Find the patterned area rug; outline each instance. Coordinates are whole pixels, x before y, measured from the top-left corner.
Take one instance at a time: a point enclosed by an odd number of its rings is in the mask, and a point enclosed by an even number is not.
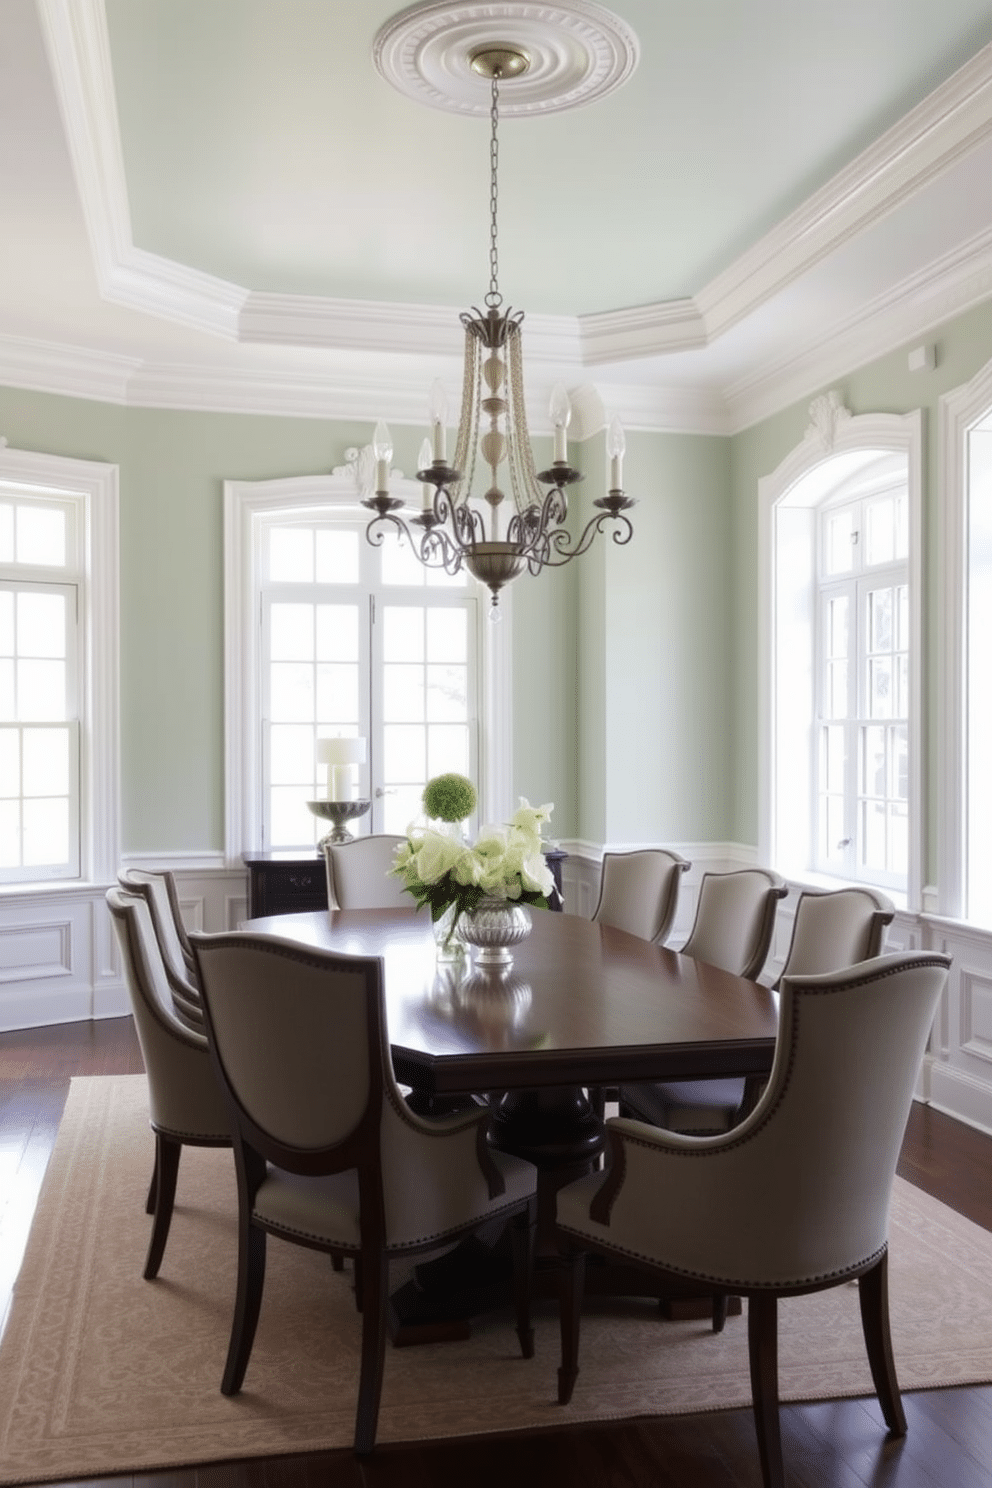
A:
[[[326,1257],[272,1240],[261,1319],[243,1393],[231,1400],[219,1388],[230,1326],[236,1264],[236,1189],[230,1152],[186,1148],[181,1161],[178,1201],[161,1275],[153,1284],[140,1279],[150,1225],[143,1206],[152,1160],[144,1076],[74,1079],[0,1350],[0,1484],[60,1479],[347,1446],[352,1438],[360,1333],[348,1273],[334,1273]],[[570,1407],[555,1404],[558,1339],[554,1306],[540,1304],[535,1359],[521,1360],[510,1318],[495,1317],[476,1325],[469,1341],[387,1351],[379,1440],[388,1442],[550,1426],[599,1419],[696,1412],[750,1404],[745,1321],[734,1317],[719,1337],[703,1322],[664,1323],[651,1303],[591,1304],[583,1325],[581,1372]],[[904,1390],[992,1381],[992,1236],[907,1184],[897,1182],[891,1225],[890,1277],[895,1354]],[[804,1400],[872,1394],[860,1331],[856,1286],[784,1302],[779,1312],[782,1398]]]

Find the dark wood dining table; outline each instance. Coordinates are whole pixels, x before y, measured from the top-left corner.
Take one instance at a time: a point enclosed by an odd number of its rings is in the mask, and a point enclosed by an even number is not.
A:
[[[534,911],[532,933],[514,949],[511,968],[482,970],[467,957],[462,963],[438,964],[428,914],[400,909],[296,913],[248,920],[243,929],[342,954],[383,958],[388,1030],[396,1079],[411,1088],[410,1104],[424,1112],[444,1110],[459,1098],[487,1097],[492,1110],[490,1140],[498,1147],[529,1159],[538,1167],[538,1246],[548,1250],[557,1188],[592,1169],[604,1145],[603,1123],[589,1098],[589,1090],[623,1082],[767,1073],[771,1066],[777,1030],[777,997],[770,989],[600,923],[573,916]],[[430,1287],[430,1264],[420,1268],[405,1317],[398,1301],[393,1341],[442,1336],[429,1322],[431,1290],[444,1293],[443,1314],[462,1307],[464,1286],[452,1284],[451,1268]],[[645,1295],[644,1276],[618,1276],[616,1268],[589,1288]]]

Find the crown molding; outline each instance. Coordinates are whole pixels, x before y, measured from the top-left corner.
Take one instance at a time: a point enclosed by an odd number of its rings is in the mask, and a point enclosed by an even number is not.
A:
[[[27,390],[119,404],[128,403],[130,382],[144,364],[137,359],[49,342],[9,336],[0,336],[0,383]]]
[[[834,177],[695,296],[711,342],[831,253],[859,235],[992,135],[992,43],[984,48]]]
[[[963,243],[916,275],[912,275],[832,327],[830,333],[814,343],[805,343],[800,354],[763,365],[758,371],[727,385],[724,391],[731,433],[736,433],[811,395],[832,381],[882,357],[975,307],[992,296],[992,229]]]

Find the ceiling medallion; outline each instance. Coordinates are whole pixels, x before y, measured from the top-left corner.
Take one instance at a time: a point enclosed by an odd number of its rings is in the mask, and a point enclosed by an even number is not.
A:
[[[628,80],[640,59],[637,36],[623,20],[597,4],[574,0],[567,4],[546,5],[506,0],[502,3],[420,3],[406,9],[384,24],[373,41],[373,62],[383,78],[405,95],[436,108],[463,114],[484,115],[490,110],[490,91],[485,77],[471,61],[479,54],[503,48],[527,59],[500,101],[503,117],[538,115],[582,106],[609,94]]]

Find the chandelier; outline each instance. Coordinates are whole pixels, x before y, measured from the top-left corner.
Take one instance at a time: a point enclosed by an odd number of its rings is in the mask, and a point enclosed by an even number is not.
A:
[[[525,570],[535,575],[547,568],[560,567],[587,551],[598,533],[609,523],[614,543],[627,544],[633,533],[626,512],[634,503],[622,490],[622,462],[626,442],[619,419],[613,418],[606,435],[610,472],[608,493],[594,501],[597,511],[577,537],[568,530],[567,488],[583,478],[567,461],[567,429],[572,411],[564,386],[555,387],[551,400],[554,445],[552,466],[538,473],[535,469],[525,411],[521,343],[522,311],[504,310],[498,283],[498,136],[500,80],[525,73],[530,61],[524,50],[503,44],[482,46],[469,55],[471,68],[491,83],[490,192],[490,282],[482,310],[462,313],[465,341],[461,411],[452,464],[447,461],[446,399],[442,385],[435,381],[430,400],[431,439],[422,443],[417,477],[423,489],[423,509],[407,520],[398,513],[405,503],[389,494],[389,471],[393,450],[388,428],[380,420],[374,432],[375,490],[362,504],[376,513],[365,531],[369,542],[378,547],[391,531],[406,539],[422,564],[454,574],[464,567],[491,591],[493,617],[497,617],[500,590]],[[503,516],[508,493],[499,484],[502,466],[509,472],[510,516]],[[477,470],[482,470],[488,488],[474,496]]]

